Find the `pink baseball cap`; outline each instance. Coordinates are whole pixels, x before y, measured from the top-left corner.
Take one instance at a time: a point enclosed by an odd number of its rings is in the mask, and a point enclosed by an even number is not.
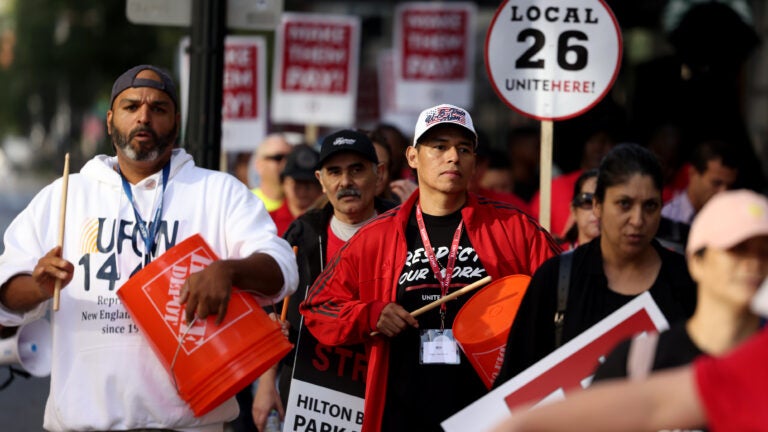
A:
[[[768,235],[768,199],[764,196],[749,190],[734,190],[717,193],[709,200],[694,218],[690,231],[686,250],[687,254],[691,254],[705,247],[715,247],[721,249],[728,249],[748,239],[759,236]]]
[[[462,108],[448,104],[441,104],[422,111],[419,116],[415,128],[413,146],[415,146],[424,133],[433,127],[442,124],[455,124],[464,128],[471,132],[475,139],[475,146],[477,146],[477,134],[474,128],[472,119],[469,113]]]

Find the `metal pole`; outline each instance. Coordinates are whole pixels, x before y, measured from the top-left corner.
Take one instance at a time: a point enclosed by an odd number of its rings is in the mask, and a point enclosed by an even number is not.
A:
[[[192,0],[191,20],[189,111],[187,125],[187,148],[198,166],[216,170],[219,166],[221,147],[222,88],[223,84],[224,38],[226,31],[226,1],[216,0]]]

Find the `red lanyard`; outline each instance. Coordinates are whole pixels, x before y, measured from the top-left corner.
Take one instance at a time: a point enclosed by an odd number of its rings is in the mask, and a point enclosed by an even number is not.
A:
[[[443,273],[440,268],[434,251],[429,240],[428,234],[426,230],[421,209],[419,204],[416,205],[416,218],[418,225],[420,234],[430,266],[441,287],[441,296],[443,297],[447,295],[451,280],[456,258],[458,253],[459,244],[463,227],[463,219],[459,224],[454,234],[450,250],[448,257],[448,261]],[[441,318],[444,316],[447,306],[445,302],[441,306]]]

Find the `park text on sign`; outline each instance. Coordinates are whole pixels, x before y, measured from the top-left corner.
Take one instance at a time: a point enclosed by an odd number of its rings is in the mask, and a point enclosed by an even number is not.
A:
[[[248,45],[231,44],[226,46],[225,53],[225,63],[223,89],[223,119],[254,119],[258,117],[258,91],[257,84],[258,62],[258,47],[252,44]]]
[[[406,80],[460,80],[467,78],[466,65],[466,51],[469,13],[461,9],[451,10],[405,9],[402,16],[403,34],[403,45],[402,77]]]
[[[575,117],[590,109],[608,93],[618,73],[622,50],[620,30],[614,16],[603,0],[506,0],[498,9],[491,23],[485,46],[486,68],[495,91],[511,108],[527,116],[542,120],[557,120]]]
[[[339,23],[288,22],[285,27],[285,40],[283,56],[283,73],[281,78],[282,90],[287,91],[316,92],[321,93],[342,94],[347,92],[349,83],[348,72],[350,57],[351,26]]]

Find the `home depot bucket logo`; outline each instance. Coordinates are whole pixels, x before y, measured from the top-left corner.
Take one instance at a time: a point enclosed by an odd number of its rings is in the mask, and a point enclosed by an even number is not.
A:
[[[222,325],[216,326],[213,322],[216,316],[211,316],[203,320],[194,320],[192,327],[188,326],[184,317],[185,313],[184,305],[179,302],[182,287],[189,276],[202,270],[218,258],[209,251],[201,247],[197,247],[166,267],[141,288],[153,308],[161,318],[167,329],[177,341],[182,336],[181,347],[188,356],[225,329],[233,325],[253,309],[242,298],[242,293],[233,293],[229,302],[226,320]]]

